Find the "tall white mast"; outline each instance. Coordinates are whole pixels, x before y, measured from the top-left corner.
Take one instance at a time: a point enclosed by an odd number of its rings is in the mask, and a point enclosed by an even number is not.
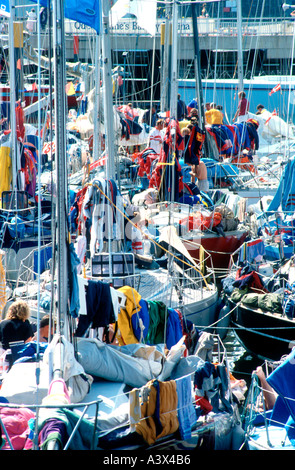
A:
[[[103,9],[102,24],[103,27],[102,36],[103,71],[103,82],[105,90],[104,97],[104,116],[106,139],[106,150],[107,154],[106,173],[107,179],[114,178],[115,174],[114,153],[115,155],[114,140],[114,115],[112,97],[112,72],[111,53],[109,33],[109,20],[110,4],[109,0],[102,0]]]
[[[237,0],[237,32],[238,46],[237,44],[238,50],[238,71],[239,87],[239,91],[243,91],[243,60],[242,39],[242,17],[241,4],[241,0]]]
[[[69,293],[68,290],[68,269],[67,238],[68,234],[67,225],[67,169],[66,138],[66,99],[65,88],[66,84],[65,73],[65,56],[64,21],[64,6],[62,0],[54,0],[53,5],[53,24],[54,46],[54,81],[55,99],[54,103],[55,117],[56,160],[55,164],[56,168],[57,190],[56,215],[57,225],[57,263],[58,267],[57,282],[57,297],[58,303],[57,322],[60,334],[67,334],[65,326],[65,322],[67,318]]]
[[[172,27],[172,52],[171,75],[171,85],[170,108],[170,114],[172,118],[177,118],[177,96],[178,90],[177,67],[177,58],[178,46],[177,48],[178,40],[178,2],[174,0],[172,10],[172,16],[173,20]]]

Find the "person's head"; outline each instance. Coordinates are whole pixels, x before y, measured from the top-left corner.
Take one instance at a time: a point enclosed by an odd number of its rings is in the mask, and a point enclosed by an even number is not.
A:
[[[179,92],[177,96],[178,100],[180,100],[180,96]]]
[[[46,314],[46,315],[43,316],[40,321],[40,332],[42,336],[48,338],[49,336],[50,317],[50,316]],[[51,331],[52,335],[54,331],[55,321],[52,320]]]
[[[213,109],[217,108],[216,107],[216,103],[214,102],[213,102],[210,104],[210,108]]]
[[[28,319],[30,316],[30,309],[28,303],[23,300],[18,300],[14,302],[9,306],[6,316],[6,319],[11,319],[9,320],[18,319],[24,321]]]
[[[238,97],[241,99],[242,99],[246,97],[246,95],[244,91],[241,91],[238,93]]]
[[[205,105],[205,107],[207,111],[210,110],[210,104],[208,101]]]
[[[158,119],[156,123],[156,127],[159,129],[163,129],[164,125],[164,120],[162,119]]]
[[[133,104],[132,103],[128,103],[128,105],[131,109],[133,106]]]
[[[49,327],[50,319],[49,315],[45,315],[41,318],[40,323],[40,329],[42,329],[48,327]]]
[[[190,130],[188,127],[186,127],[182,129],[181,132],[182,136],[189,135],[191,131]]]
[[[265,107],[261,104],[258,104],[256,110],[257,108],[257,113],[255,114],[261,114],[261,113],[264,108]]]
[[[192,108],[190,112],[190,117],[198,117],[198,112],[196,108]]]
[[[222,105],[217,105],[216,108],[217,109],[221,111],[223,109]]]

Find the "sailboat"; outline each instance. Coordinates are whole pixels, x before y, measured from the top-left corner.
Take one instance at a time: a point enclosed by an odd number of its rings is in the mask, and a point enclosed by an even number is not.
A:
[[[123,347],[108,344],[94,337],[75,337],[71,334],[75,329],[77,318],[71,314],[69,292],[76,293],[75,276],[69,278],[68,266],[73,267],[71,253],[68,248],[65,141],[65,89],[63,39],[64,2],[54,0],[53,5],[55,44],[55,87],[56,99],[55,112],[57,135],[57,216],[57,300],[56,304],[57,330],[51,342],[47,345],[43,357],[37,345],[36,361],[16,361],[2,379],[0,409],[10,408],[18,410],[20,416],[24,410],[35,410],[26,415],[28,431],[25,448],[64,449],[84,450],[97,449],[149,450],[202,448],[202,444],[222,421],[224,433],[212,444],[215,449],[240,447],[244,440],[237,421],[237,409],[233,400],[227,373],[228,369],[226,354],[218,358],[218,365],[208,362],[208,345],[198,342],[205,338],[201,335],[197,344],[198,355],[189,356],[191,363],[184,356],[183,337],[167,357],[160,346],[141,344],[128,344]],[[213,380],[209,390],[198,373],[205,365],[211,363],[209,375]],[[1,430],[7,448],[13,449],[12,443],[1,411]],[[108,31],[108,9],[104,3],[103,15],[104,33]],[[118,313],[126,316],[129,304],[122,297],[123,312]],[[94,8],[92,17],[100,18],[101,11]],[[193,398],[194,394],[198,396],[196,409]],[[19,358],[20,349],[14,351]],[[88,372],[94,365],[96,371]],[[159,433],[158,426],[159,422],[162,428]],[[161,409],[157,406],[160,399]],[[208,403],[209,409],[203,410]],[[210,409],[210,416],[205,417]]]

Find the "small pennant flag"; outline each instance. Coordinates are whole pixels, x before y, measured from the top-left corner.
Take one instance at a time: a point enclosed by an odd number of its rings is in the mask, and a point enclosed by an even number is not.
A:
[[[272,116],[268,116],[270,117],[265,121],[264,125],[265,124],[266,126],[272,117],[277,115],[276,110],[274,110],[271,115]]]
[[[70,96],[75,94],[75,90],[74,86],[72,82],[69,82],[66,86],[66,93],[69,97]]]
[[[281,90],[281,84],[276,85],[269,93],[269,96],[275,93],[280,90]]]
[[[159,112],[158,114],[160,118],[170,118],[170,110],[163,112]]]
[[[21,70],[21,59],[19,59],[18,58],[17,63],[16,65],[18,70]]]

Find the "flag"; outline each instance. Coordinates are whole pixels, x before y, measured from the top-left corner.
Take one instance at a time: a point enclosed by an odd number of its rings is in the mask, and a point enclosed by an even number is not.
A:
[[[0,6],[0,16],[10,17],[10,13],[9,0],[2,0]]]
[[[73,37],[74,42],[73,40],[73,43],[74,55],[79,55],[79,36],[75,35]]]
[[[281,89],[281,85],[280,83],[274,87],[269,93],[269,96],[275,93]]]
[[[268,116],[270,117],[265,121],[264,125],[267,125],[270,120],[272,117],[277,115],[276,110],[274,110],[271,115],[272,116]]]
[[[170,118],[170,110],[163,112],[159,112],[158,115],[160,118]]]
[[[18,70],[21,70],[21,60],[20,57],[17,61],[17,62],[16,66]]]
[[[36,82],[35,81],[32,85],[32,91],[37,91],[38,90]]]
[[[100,32],[101,26],[101,20],[102,16],[101,11],[101,0],[64,0],[64,14],[66,18],[73,20],[91,27],[96,30],[97,34],[101,33]],[[35,3],[40,3],[43,7],[48,7],[48,0],[31,0]]]
[[[138,25],[144,29],[153,36],[155,35],[156,31],[156,23],[157,1],[155,0],[145,1],[147,0],[118,0],[115,4],[111,9],[111,24],[114,28],[120,19],[128,13],[136,16],[137,18]]]
[[[100,34],[102,16],[101,11],[101,4],[100,0],[65,0],[65,17],[78,22],[89,26],[96,30],[97,34]]]
[[[72,82],[70,82],[66,85],[65,90],[66,88],[66,93],[69,97],[70,96],[75,94],[75,90],[74,86]]]

